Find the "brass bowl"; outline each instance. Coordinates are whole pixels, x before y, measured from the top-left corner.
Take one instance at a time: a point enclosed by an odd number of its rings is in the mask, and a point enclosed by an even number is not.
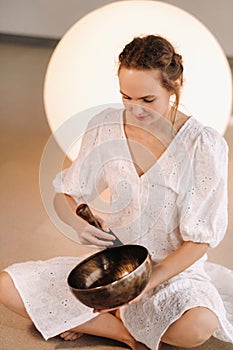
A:
[[[145,247],[138,245],[125,245],[117,247],[103,250],[90,256],[77,265],[70,273],[68,277],[68,284],[72,292],[77,298],[81,302],[87,306],[97,309],[109,309],[121,306],[132,300],[142,292],[146,286],[151,276],[152,264],[149,252]]]

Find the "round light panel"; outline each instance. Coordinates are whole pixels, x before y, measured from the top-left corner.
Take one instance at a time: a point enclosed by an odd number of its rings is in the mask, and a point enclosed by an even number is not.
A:
[[[100,8],[88,14],[71,27],[63,37],[55,49],[49,63],[46,75],[44,89],[44,103],[49,124],[53,133],[68,119],[78,113],[95,106],[99,110],[105,108],[104,104],[118,103],[122,100],[119,91],[117,72],[117,66],[118,56],[124,46],[136,36],[154,34],[166,37],[183,57],[184,63],[184,84],[181,102],[181,106],[204,124],[211,126],[223,133],[228,122],[232,106],[232,83],[229,65],[224,53],[217,41],[208,29],[198,20],[193,16],[185,11],[172,5],[156,1],[118,1]],[[63,146],[62,138],[57,140],[63,151],[68,151]],[[74,155],[69,155],[72,160]]]

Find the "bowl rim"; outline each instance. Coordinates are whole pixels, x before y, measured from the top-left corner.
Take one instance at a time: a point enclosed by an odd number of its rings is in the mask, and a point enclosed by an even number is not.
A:
[[[149,261],[151,265],[151,270],[152,268],[152,264],[150,256],[150,254],[147,248],[141,245],[137,244],[124,244],[126,245],[114,247],[109,249],[109,250],[122,248],[123,247],[130,246],[134,247],[136,246],[144,249],[147,253],[147,254],[143,262],[132,271],[131,272],[115,281],[104,285],[91,288],[76,288],[71,286],[69,282],[70,275],[72,274],[72,273],[78,266],[96,256],[101,254],[105,249],[93,254],[86,258],[74,267],[70,272],[67,279],[67,282],[69,286],[72,290],[85,292],[90,291],[92,291],[100,289],[104,289],[110,286],[110,285],[114,285],[120,281],[122,281],[128,277],[140,268],[141,268],[142,264],[149,258]]]

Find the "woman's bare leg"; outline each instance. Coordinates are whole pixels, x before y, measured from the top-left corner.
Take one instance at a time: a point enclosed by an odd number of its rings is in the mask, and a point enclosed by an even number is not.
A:
[[[7,272],[4,271],[0,273],[0,303],[2,304],[12,311],[26,318],[30,319],[29,315],[27,313],[20,295],[15,287],[14,283],[10,276]]]
[[[190,348],[198,346],[206,342],[212,335],[216,328],[218,324],[218,319],[216,315],[210,310],[204,307],[196,307],[189,310],[183,314],[181,318],[172,324],[165,333],[162,338],[162,342],[175,346],[179,347]]]
[[[105,313],[99,315],[85,323],[78,326],[67,332],[65,332],[61,335],[64,339],[68,340],[72,340],[76,339],[75,336],[76,333],[81,334],[89,334],[108,338],[116,340],[124,343],[130,346],[134,350],[144,350],[149,349],[142,344],[135,341],[133,337],[132,337],[124,326],[120,319],[110,313]],[[69,333],[74,332],[74,338],[69,338],[73,335]]]
[[[130,346],[134,350],[145,350],[147,349],[144,345],[137,342],[134,339],[129,333],[119,318],[109,313],[105,313],[97,316],[89,321],[61,334],[61,337],[68,340],[74,340],[78,338],[82,333],[98,336],[109,338],[125,343]],[[20,295],[15,287],[14,283],[9,274],[5,271],[0,273],[0,302],[7,307],[7,308],[24,317],[30,319],[29,315],[27,313]]]
[[[178,320],[171,325],[163,336],[162,338],[162,342],[179,347],[189,348],[201,345],[202,344],[211,337],[218,324],[217,316],[209,309],[202,307],[197,307],[188,311]],[[95,317],[95,318],[61,335],[65,339],[76,339],[83,333],[106,337],[120,341],[125,343],[135,350],[147,349],[144,345],[137,343],[124,326],[120,319],[109,313],[105,313]],[[0,302],[8,308],[18,314],[26,318],[31,319],[27,313],[22,300],[11,278],[7,272],[0,272]]]

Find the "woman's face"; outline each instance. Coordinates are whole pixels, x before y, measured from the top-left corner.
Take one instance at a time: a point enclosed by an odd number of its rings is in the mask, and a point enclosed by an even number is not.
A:
[[[140,122],[152,122],[156,115],[163,116],[167,118],[170,110],[169,100],[172,93],[162,86],[158,70],[143,70],[129,69],[122,67],[119,72],[119,79],[120,91],[127,115],[130,120]]]

